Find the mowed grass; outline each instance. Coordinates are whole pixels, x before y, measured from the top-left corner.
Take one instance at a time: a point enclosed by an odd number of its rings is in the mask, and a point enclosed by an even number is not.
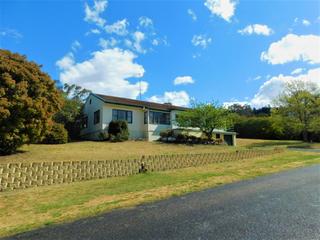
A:
[[[141,174],[132,176],[103,179],[51,186],[27,189],[0,193],[0,236],[5,236],[41,227],[52,224],[61,223],[109,211],[116,208],[125,207],[132,207],[138,204],[161,199],[203,189],[271,173],[287,169],[304,166],[311,164],[320,163],[320,154],[315,153],[297,152],[286,151],[286,152],[267,157],[244,160],[237,162],[218,163],[200,167],[188,168],[162,172]]]
[[[265,147],[272,147],[279,146],[285,147],[289,145],[298,145],[302,143],[298,141],[281,141],[263,140],[241,139],[237,139],[237,147],[223,146],[201,145],[171,144],[157,142],[135,141],[130,141],[118,143],[102,142],[87,141],[70,143],[58,145],[33,144],[24,146],[20,148],[18,153],[8,156],[0,156],[0,163],[19,162],[33,162],[56,161],[71,161],[94,160],[113,160],[122,159],[139,158],[143,155],[165,154],[188,153],[206,153],[222,151],[233,151],[244,148]]]

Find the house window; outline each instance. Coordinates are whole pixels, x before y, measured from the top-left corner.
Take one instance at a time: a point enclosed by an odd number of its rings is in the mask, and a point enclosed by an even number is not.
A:
[[[148,113],[146,110],[144,113],[144,124],[147,124],[148,122]]]
[[[82,124],[81,125],[82,129],[84,129],[88,127],[88,117],[87,116],[82,118],[82,123],[81,121]]]
[[[98,124],[100,121],[100,110],[98,110],[94,112],[94,124]]]
[[[220,139],[221,135],[220,137],[220,134],[216,134],[216,139]]]
[[[129,122],[127,123],[132,123],[132,111],[128,111],[124,110],[113,109],[112,112],[112,119],[115,120],[123,120]]]
[[[149,114],[149,120],[150,124],[157,124],[170,125],[170,113],[158,112],[150,111]]]
[[[89,101],[89,104],[93,103],[92,102],[91,98]]]

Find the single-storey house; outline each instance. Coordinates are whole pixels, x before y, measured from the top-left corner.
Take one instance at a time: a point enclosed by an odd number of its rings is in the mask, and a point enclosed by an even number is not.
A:
[[[90,93],[85,103],[83,111],[84,116],[82,125],[81,136],[83,139],[94,140],[99,140],[99,135],[102,133],[107,131],[110,121],[115,120],[124,120],[128,122],[129,136],[130,139],[144,139],[150,141],[158,140],[160,137],[160,132],[169,129],[178,129],[175,119],[179,112],[187,110],[188,108],[173,105],[169,103],[165,103],[163,104],[119,97]],[[221,130],[217,130],[216,137],[224,139],[229,145],[236,145],[235,133],[231,132],[226,132]]]

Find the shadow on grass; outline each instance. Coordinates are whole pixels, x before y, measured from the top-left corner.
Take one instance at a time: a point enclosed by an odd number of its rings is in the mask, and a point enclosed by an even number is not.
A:
[[[293,148],[308,149],[320,149],[320,144],[318,143],[302,143],[298,145],[293,145],[287,147],[289,148]]]
[[[0,154],[0,157],[3,156],[5,157],[6,156],[16,155],[21,154],[28,152],[27,150],[18,150],[10,154]]]
[[[257,143],[253,143],[247,146],[250,148],[253,147],[267,147],[284,146],[290,147],[293,146],[300,146],[299,143],[290,141],[285,141],[281,140],[277,141],[276,140],[274,141],[269,141]]]

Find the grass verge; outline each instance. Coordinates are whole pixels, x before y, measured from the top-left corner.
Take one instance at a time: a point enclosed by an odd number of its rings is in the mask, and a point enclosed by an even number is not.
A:
[[[320,154],[301,152],[285,152],[277,155],[235,162],[218,163],[200,167],[180,169],[163,172],[150,173],[126,177],[120,177],[44,187],[0,193],[0,236],[6,236],[53,224],[60,223],[98,214],[117,208],[130,207],[143,203],[163,199],[169,197],[237,181],[280,171],[287,169],[304,166],[311,164],[320,163]]]

